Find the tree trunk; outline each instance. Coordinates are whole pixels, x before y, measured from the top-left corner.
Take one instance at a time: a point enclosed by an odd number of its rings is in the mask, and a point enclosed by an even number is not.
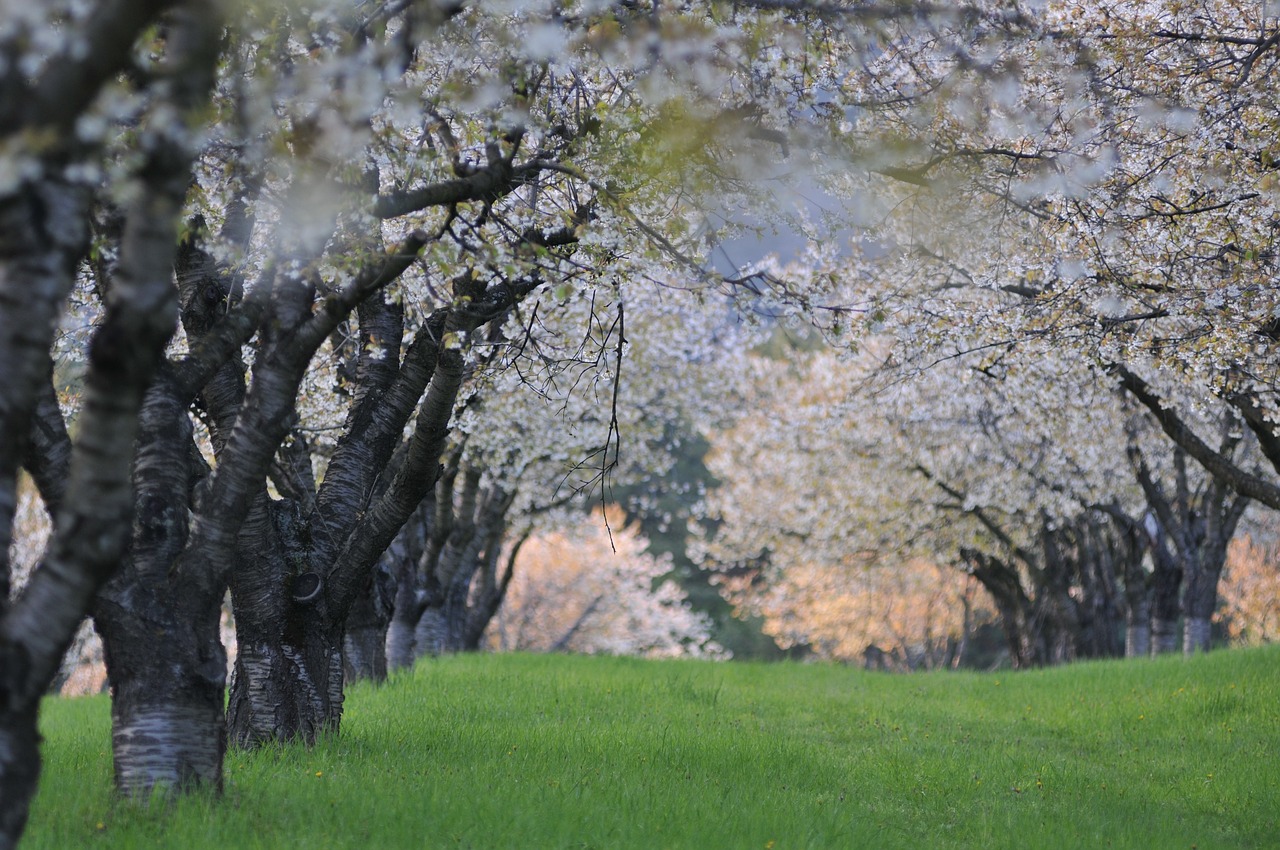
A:
[[[386,649],[387,628],[369,627],[352,627],[349,623],[343,642],[344,677],[349,681],[369,680],[376,683],[385,681],[388,671]]]
[[[1143,658],[1149,656],[1152,652],[1152,635],[1150,609],[1149,604],[1137,606],[1131,604],[1128,611],[1125,635],[1125,657],[1130,658]]]
[[[309,564],[308,530],[297,504],[269,499],[264,492],[241,530],[238,562],[230,585],[237,628],[237,653],[228,705],[228,735],[233,746],[250,747],[269,741],[302,740],[309,744],[340,725],[343,697],[342,624],[335,624],[329,613],[322,578]]]
[[[183,692],[171,687],[155,687],[164,676],[153,669],[149,677],[132,677],[130,684],[114,691],[112,703],[112,741],[116,788],[126,796],[144,797],[157,789],[176,791],[201,786],[222,790],[222,763],[225,750],[225,733],[221,690],[204,687],[198,692]]]
[[[1177,651],[1179,646],[1180,594],[1183,574],[1182,570],[1172,558],[1163,554],[1158,547],[1155,551],[1155,570],[1152,576],[1151,615],[1152,651],[1157,655]]]
[[[416,657],[438,657],[446,651],[447,639],[447,626],[443,605],[428,605],[424,609],[416,625],[414,635]]]
[[[140,429],[133,469],[135,512],[129,553],[116,576],[103,588],[94,607],[94,623],[101,637],[112,696],[114,773],[118,790],[127,796],[145,797],[156,787],[176,790],[202,783],[220,789],[223,751],[223,694],[226,676],[226,657],[218,629],[222,590],[184,580],[179,573],[188,539],[190,494],[201,471],[192,467],[192,427],[185,408],[187,399],[168,368],[162,370],[145,398],[139,414]]]
[[[1124,570],[1124,595],[1126,626],[1125,637],[1125,657],[1148,657],[1152,652],[1152,596],[1150,579],[1142,567],[1142,550],[1136,550],[1136,557],[1126,559]]]
[[[102,639],[112,698],[112,742],[115,785],[123,795],[144,798],[157,788],[176,792],[199,784],[221,790],[221,770],[225,745],[223,702],[227,659],[218,634],[217,610],[196,612],[191,601],[158,596],[124,576],[104,588],[95,610],[95,623]]]
[[[1179,637],[1179,622],[1176,618],[1171,620],[1156,616],[1152,617],[1152,651],[1154,655],[1177,652],[1180,644]]]
[[[388,667],[391,671],[410,668],[417,657],[415,632],[417,624],[425,609],[412,585],[397,589],[396,604],[387,632],[386,653]]]
[[[1083,593],[1082,616],[1082,654],[1088,657],[1123,657],[1125,628],[1121,625],[1127,605],[1121,591],[1121,584],[1129,563],[1142,555],[1125,526],[1100,515],[1088,515],[1079,524],[1079,546],[1081,553],[1080,580]]]
[[[1183,645],[1183,653],[1189,656],[1199,652],[1208,652],[1211,647],[1211,619],[1207,617],[1192,617],[1185,621]]]
[[[19,142],[12,152],[42,166],[44,177],[23,176],[0,195],[0,356],[7,373],[0,399],[0,524],[3,528],[3,598],[0,602],[0,849],[15,846],[21,834],[40,769],[36,715],[40,698],[97,591],[116,569],[128,541],[131,509],[130,462],[138,430],[138,408],[177,322],[171,282],[175,224],[190,178],[191,153],[160,117],[185,118],[204,101],[212,82],[220,24],[207,4],[183,4],[172,17],[158,103],[141,137],[138,191],[133,195],[103,319],[90,342],[84,399],[75,446],[68,456],[67,487],[51,543],[20,600],[9,605],[7,546],[12,518],[12,482],[31,421],[37,383],[46,378],[54,314],[74,282],[75,270],[87,244],[89,197],[83,188],[60,184],[58,177],[80,163],[57,141],[67,136],[62,125],[5,126],[9,138],[49,137],[36,152]],[[84,85],[48,87],[72,118],[93,100],[100,86],[128,64],[134,39],[167,4],[159,3],[104,19],[99,13],[68,25],[68,36],[84,47],[83,55],[61,57],[56,70],[68,80],[82,78]],[[35,102],[28,114],[36,117],[52,104]],[[28,90],[39,97],[40,85]]]
[[[407,669],[412,666],[416,657],[414,631],[425,606],[425,599],[417,580],[419,562],[426,548],[435,509],[434,498],[428,496],[411,516],[388,550],[386,558],[391,564],[390,574],[393,578],[395,587],[390,622],[387,628],[385,652],[389,670]]]
[[[1206,563],[1205,557],[1191,559],[1186,568],[1182,602],[1183,622],[1184,627],[1182,648],[1183,654],[1189,656],[1199,652],[1208,652],[1210,648],[1210,624],[1217,600],[1217,586],[1221,571],[1214,563]]]
[[[1011,665],[1016,669],[1025,669],[1044,662],[1043,645],[1032,632],[1032,602],[1022,588],[1016,568],[1001,560],[973,550],[965,550],[960,554],[970,566],[972,574],[987,591],[995,604],[1008,645]]]
[[[51,184],[26,186],[12,197],[0,197],[0,352],[6,376],[0,384],[0,850],[13,848],[22,832],[41,769],[36,720],[40,694],[48,682],[30,682],[31,656],[20,635],[11,635],[9,552],[13,519],[17,503],[17,477],[43,376],[49,374],[49,347],[59,306],[74,282],[74,268],[89,237],[84,222],[88,199],[76,190]],[[67,220],[61,224],[53,217],[60,214]]]
[[[1218,603],[1218,588],[1226,562],[1228,545],[1249,500],[1240,497],[1229,498],[1229,494],[1223,486],[1215,482],[1210,494],[1205,500],[1204,533],[1198,538],[1201,544],[1198,551],[1188,561],[1186,572],[1186,585],[1183,596],[1184,636],[1183,650],[1186,655],[1209,651],[1211,647],[1211,622]]]
[[[35,793],[41,769],[41,759],[38,743],[40,739],[37,730],[37,702],[33,700],[20,711],[6,711],[0,715],[0,850],[13,850],[25,827],[31,799]],[[2,658],[0,662],[0,672],[9,668],[9,658]]]
[[[268,636],[239,634],[236,662],[232,677],[227,720],[228,734],[233,745],[248,748],[272,741],[300,740],[313,745],[321,736],[339,729],[343,704],[343,661],[340,641],[320,630],[308,627],[294,614],[295,625],[303,625],[301,641]]]
[[[344,670],[347,681],[368,680],[381,683],[387,678],[388,664],[386,647],[392,604],[392,577],[381,563],[371,576],[369,586],[357,599],[348,616],[343,645]]]

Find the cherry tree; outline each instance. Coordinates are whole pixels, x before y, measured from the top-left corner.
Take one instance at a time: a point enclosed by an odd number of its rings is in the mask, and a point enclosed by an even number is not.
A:
[[[1275,23],[1259,4],[1226,1],[1194,6],[1156,3],[1054,4],[1026,21],[1042,38],[993,42],[985,75],[946,59],[930,41],[906,32],[849,95],[874,104],[858,120],[877,135],[894,121],[911,144],[861,188],[879,201],[870,241],[884,250],[885,308],[908,276],[934,305],[908,322],[921,339],[961,341],[967,328],[985,324],[992,340],[1050,336],[1113,370],[1121,387],[1155,414],[1165,432],[1214,475],[1254,499],[1277,505],[1271,480],[1234,465],[1188,423],[1175,403],[1178,385],[1197,384],[1233,408],[1269,450],[1270,331],[1277,305],[1267,279],[1275,274],[1276,166],[1267,151],[1275,124]],[[947,98],[951,79],[970,74],[986,98],[984,107]],[[956,300],[942,294],[956,287],[987,294]]]
[[[130,513],[129,462],[143,396],[155,372],[159,356],[172,333],[176,306],[170,283],[176,220],[190,180],[195,141],[185,121],[205,108],[216,56],[217,11],[195,4],[121,2],[8,10],[2,36],[6,61],[0,87],[4,148],[0,203],[5,244],[0,267],[2,358],[8,371],[0,417],[5,447],[0,458],[0,511],[5,563],[0,577],[0,847],[13,847],[21,833],[40,770],[36,724],[37,705],[96,590],[109,577],[126,543]],[[131,67],[133,45],[160,12],[173,4],[166,55],[139,82],[154,107],[135,114],[136,153],[120,177],[131,190],[123,200],[124,219],[115,274],[105,283],[105,314],[90,343],[81,420],[74,443],[60,439],[66,432],[32,427],[33,415],[56,409],[50,355],[56,317],[75,282],[76,268],[89,249],[89,213],[103,152],[102,129],[89,109],[108,82]],[[11,601],[8,555],[19,464],[29,467],[55,519],[52,539],[19,597]],[[57,454],[39,451],[51,441],[62,444]]]
[[[719,408],[732,377],[719,350],[744,344],[756,331],[680,293],[653,289],[620,294],[590,290],[541,293],[523,305],[529,315],[542,315],[535,333],[525,333],[506,361],[483,373],[466,392],[449,461],[436,489],[403,530],[400,545],[392,547],[397,588],[387,644],[392,668],[406,665],[422,654],[476,649],[488,622],[501,605],[515,568],[515,556],[501,554],[539,529],[562,526],[587,503],[612,500],[614,490],[644,476],[661,476],[673,461],[670,427],[677,417],[697,417]],[[690,385],[703,388],[696,398],[687,397]]]
[[[166,12],[168,3],[53,5],[15,20],[4,87],[14,150],[4,160],[16,288],[35,275],[50,291],[11,299],[13,396],[4,426],[11,435],[8,481],[20,462],[32,472],[56,521],[50,554],[4,617],[7,662],[5,732],[24,744],[6,748],[4,840],[15,839],[34,780],[34,701],[96,587],[116,572],[94,607],[112,682],[116,781],[125,793],[219,782],[224,738],[224,658],[216,627],[224,587],[231,586],[240,634],[228,716],[231,740],[244,744],[293,737],[311,739],[340,722],[342,682],[339,648],[347,614],[370,583],[373,565],[436,482],[459,393],[489,347],[514,344],[520,302],[539,289],[581,285],[600,289],[669,284],[671,265],[687,275],[676,290],[714,302],[754,292],[747,280],[708,274],[696,199],[715,187],[723,200],[751,196],[752,151],[788,149],[785,123],[812,124],[812,112],[769,72],[829,18],[865,22],[907,16],[901,9],[808,10],[805,6],[692,7],[668,15],[629,6],[591,6],[541,16],[499,5],[314,3],[277,10],[246,3],[221,22]],[[115,464],[109,474],[78,464],[62,416],[43,389],[52,319],[87,255],[83,283],[102,306],[79,429],[86,452]],[[294,408],[311,364],[326,349],[350,384],[340,432],[323,464],[316,463]],[[157,355],[174,331],[175,301],[182,315],[180,340],[162,359]],[[155,628],[173,636],[156,653]]]
[[[896,27],[861,69],[833,89],[851,155],[894,133],[900,143],[880,146],[881,160],[828,175],[830,191],[861,201],[860,230],[845,259],[828,245],[811,253],[809,267],[789,277],[780,267],[768,270],[777,279],[841,278],[867,328],[901,340],[898,357],[919,369],[954,358],[998,356],[1010,363],[1043,359],[1045,347],[1066,349],[1145,409],[1177,450],[1134,456],[1132,464],[1151,509],[1152,522],[1123,521],[1133,534],[1149,530],[1161,586],[1158,644],[1166,645],[1174,618],[1186,621],[1186,648],[1204,649],[1224,552],[1247,497],[1276,508],[1272,349],[1274,317],[1276,162],[1267,152],[1275,125],[1276,21],[1258,4],[1228,1],[1193,5],[1160,3],[1062,4],[1011,10],[1006,27],[988,27],[967,52],[923,29]],[[1163,454],[1174,459],[1165,488],[1151,486],[1146,465]],[[1182,483],[1187,457],[1196,460],[1212,480],[1189,488]],[[850,324],[843,313],[823,325],[834,337]],[[1068,406],[1074,387],[1059,387],[1055,408]],[[1245,452],[1244,427],[1257,439],[1256,448]],[[1260,472],[1255,451],[1260,451],[1272,469]]]
[[[706,549],[711,560],[748,569],[734,592],[780,610],[789,592],[799,613],[823,594],[804,594],[817,570],[843,572],[851,593],[889,557],[902,563],[918,556],[952,566],[981,582],[1000,616],[1015,664],[1024,665],[1080,657],[1149,652],[1153,627],[1165,651],[1179,619],[1186,619],[1187,649],[1204,649],[1207,636],[1206,594],[1211,611],[1227,545],[1248,501],[1172,454],[1152,418],[1121,397],[1106,372],[1045,345],[1025,357],[1035,343],[987,345],[971,334],[961,354],[926,349],[886,336],[870,341],[856,359],[832,349],[784,363],[756,359],[758,392],[742,408],[751,412],[716,438],[710,468],[727,483],[708,497],[711,515],[719,524]],[[1247,463],[1238,423],[1206,419],[1197,426],[1208,434],[1218,428],[1224,454]],[[801,613],[791,614],[794,630],[816,627]],[[750,463],[756,455],[771,458],[768,465]]]
[[[1135,87],[1106,89],[1106,61],[1132,61],[1106,32],[1092,41],[1088,8],[1035,17],[1012,5],[817,4],[760,0],[735,5],[416,3],[195,6],[106,1],[44,5],[6,19],[0,97],[6,143],[0,166],[6,368],[0,502],[9,534],[18,466],[29,469],[55,519],[52,541],[20,598],[10,604],[7,567],[0,618],[5,700],[0,707],[0,841],[16,842],[35,777],[35,702],[100,584],[94,615],[108,648],[117,782],[126,793],[219,782],[226,730],[237,744],[318,736],[341,722],[343,638],[351,610],[370,592],[379,558],[457,460],[463,493],[494,483],[495,507],[508,497],[505,458],[454,412],[500,408],[508,389],[485,372],[512,371],[527,354],[543,386],[574,371],[573,340],[565,327],[543,336],[533,297],[567,319],[583,304],[616,304],[617,335],[594,345],[625,354],[624,318],[634,291],[656,289],[719,314],[810,315],[834,333],[860,315],[875,323],[902,316],[888,299],[851,291],[849,275],[709,272],[709,247],[735,229],[724,209],[747,209],[772,193],[761,163],[792,160],[797,168],[771,181],[824,173],[832,189],[859,198],[861,177],[923,190],[937,167],[1013,168],[1021,192],[1026,164],[1053,165],[1003,142],[1018,121],[980,120],[972,132],[997,142],[956,147],[936,165],[911,161],[945,135],[919,116],[943,115],[956,140],[981,103],[1037,103],[1063,148],[1069,187],[1094,184],[1109,162],[1087,129],[1104,112]],[[925,199],[878,208],[882,256],[931,272],[970,267],[984,284],[985,310],[953,309],[936,289],[916,318],[932,317],[921,336],[936,342],[987,317],[1046,334],[1072,324],[1051,320],[1057,278],[1027,264],[982,265],[998,252],[924,262],[895,213],[926,212]],[[100,307],[74,445],[47,385],[53,319],[78,273]],[[1002,214],[1035,204],[979,181],[953,198],[997,239],[1016,232],[1029,252],[1088,227],[1037,228],[1041,218]],[[308,425],[297,402],[321,360],[345,391],[322,426]],[[1263,39],[1233,58],[1249,116],[1265,114],[1267,92],[1256,82],[1273,46]],[[225,660],[216,625],[228,585],[236,607],[239,651],[224,719]],[[576,379],[618,388],[623,371],[606,355]],[[1049,57],[1025,92],[1006,56]],[[1186,52],[1249,47],[1229,40],[1205,44],[1186,33],[1167,42]],[[610,471],[612,414],[603,435],[585,440]],[[1257,227],[1242,242],[1246,263],[1268,256]],[[1050,181],[1043,192],[1070,209],[1078,194]],[[1091,256],[1060,268],[1088,279]],[[546,452],[532,451],[512,467],[532,470]],[[1057,37],[1075,11],[1085,20],[1070,37]],[[1092,323],[1101,332],[1142,322]],[[929,61],[902,64],[919,46]],[[939,70],[945,86],[915,78]],[[155,628],[172,636],[156,652]]]
[[[670,560],[645,553],[646,542],[615,505],[592,515],[573,518],[558,530],[546,529],[524,540],[518,555],[519,570],[509,589],[506,602],[486,634],[487,644],[498,650],[565,651],[592,654],[717,657],[724,652],[709,639],[710,619],[690,609],[681,589],[669,578]]]

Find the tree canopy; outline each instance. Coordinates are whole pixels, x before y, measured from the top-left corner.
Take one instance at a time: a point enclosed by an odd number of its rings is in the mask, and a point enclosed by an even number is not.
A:
[[[38,776],[36,708],[83,616],[91,614],[106,646],[117,784],[126,795],[220,783],[224,747],[321,736],[340,726],[345,668],[365,669],[357,635],[391,630],[394,659],[474,646],[506,596],[523,541],[546,541],[556,518],[611,499],[612,487],[668,468],[677,421],[710,432],[723,488],[708,497],[705,557],[726,569],[735,603],[783,623],[788,641],[836,646],[890,639],[884,630],[842,628],[844,619],[877,620],[932,659],[969,624],[851,607],[820,616],[787,597],[824,598],[840,587],[895,588],[867,571],[876,563],[900,564],[895,592],[930,590],[929,570],[958,567],[956,598],[968,613],[973,580],[988,591],[1018,665],[1108,654],[1166,641],[1181,620],[1187,650],[1205,649],[1228,544],[1250,502],[1280,509],[1274,355],[1277,333],[1277,23],[1256,0],[924,3],[787,0],[656,2],[59,0],[4,8],[0,37],[0,524],[6,534],[0,598],[0,849],[16,844]],[[22,469],[31,476],[53,521],[49,541],[20,590],[9,557]],[[716,262],[726,242],[800,233],[808,247],[732,270]],[[784,362],[759,356],[771,334],[816,329],[820,350]],[[238,650],[229,684],[218,619],[230,592]],[[606,538],[647,571],[631,534],[605,509]],[[821,203],[795,210],[776,200],[812,190]]]

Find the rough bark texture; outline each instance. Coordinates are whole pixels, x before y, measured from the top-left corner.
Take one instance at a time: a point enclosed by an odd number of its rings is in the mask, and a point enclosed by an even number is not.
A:
[[[436,468],[462,374],[460,354],[439,359],[457,363],[451,369],[427,371],[417,367],[435,365],[435,350],[419,345],[423,356],[389,382],[389,391],[398,393],[389,415],[372,416],[380,400],[372,395],[354,411],[334,462],[339,464],[314,500],[314,511],[294,500],[261,500],[240,532],[238,565],[230,583],[243,656],[234,670],[229,708],[229,732],[233,745],[253,746],[268,740],[315,740],[319,735],[338,728],[342,711],[343,639],[349,613],[368,583],[377,558],[406,519],[391,517],[390,536],[360,569],[338,572],[348,559],[335,551],[334,540],[357,533],[356,520],[371,497],[378,472],[390,461],[395,445],[389,434],[399,434],[423,385],[445,393],[436,406],[425,404],[426,419],[440,436],[404,475],[424,476]]]
[[[325,733],[334,732],[339,728],[343,705],[343,664],[340,640],[311,628],[288,639],[262,640],[251,634],[238,639],[238,649],[228,705],[227,728],[233,745],[247,748],[273,741],[293,740],[314,743]]]
[[[221,597],[199,593],[179,578],[178,566],[187,542],[191,494],[201,471],[191,465],[192,428],[186,413],[188,395],[163,373],[147,394],[140,417],[141,429],[134,466],[135,512],[129,556],[115,577],[103,589],[94,608],[95,625],[103,641],[108,680],[113,696],[113,754],[117,789],[124,795],[146,797],[155,787],[179,789],[196,783],[221,787],[221,762],[225,747],[222,726],[226,659],[217,629],[217,610]],[[185,717],[193,723],[184,735],[176,724]]]
[[[39,772],[35,719],[37,704],[98,589],[116,567],[127,540],[131,502],[129,464],[142,397],[176,323],[169,249],[175,242],[174,219],[186,189],[189,157],[159,126],[141,153],[140,185],[121,244],[119,271],[106,300],[105,316],[91,339],[78,439],[69,453],[57,447],[66,431],[29,432],[39,386],[47,381],[52,319],[69,289],[88,236],[89,199],[84,190],[60,182],[69,166],[93,153],[74,149],[72,125],[106,81],[129,62],[135,38],[168,3],[116,1],[99,3],[66,39],[76,52],[54,57],[17,98],[0,103],[0,134],[61,139],[33,153],[45,174],[31,175],[0,199],[0,357],[8,373],[0,397],[0,524],[5,528],[4,551],[12,516],[12,485],[18,462],[27,461],[39,480],[49,471],[39,463],[67,464],[66,482],[51,544],[17,605],[9,606],[6,560],[0,627],[0,847],[13,847],[21,833]],[[203,98],[212,65],[207,19],[197,28],[183,27],[181,14],[170,38],[172,55],[185,73],[167,92],[178,115]]]
[[[277,739],[315,742],[322,733],[339,728],[342,709],[342,628],[331,623],[320,573],[314,570],[310,558],[308,527],[298,505],[287,500],[270,500],[264,493],[241,532],[240,563],[232,575],[231,589],[236,614],[238,649],[228,705],[228,734],[233,745],[248,747]]]
[[[208,619],[182,618],[186,607],[172,597],[154,597],[134,582],[126,581],[106,590],[98,604],[95,620],[102,637],[112,695],[112,742],[115,784],[123,795],[144,798],[157,789],[178,790],[199,785],[221,790],[225,737],[223,721],[223,688],[225,680],[226,657],[216,631],[210,635]],[[130,584],[133,592],[122,598],[119,592]],[[150,636],[150,641],[139,641],[141,635]]]
[[[117,787],[127,795],[146,796],[154,787],[179,788],[207,782],[219,787],[223,746],[220,735],[225,657],[217,634],[217,622],[173,571],[186,541],[188,510],[193,479],[190,424],[185,416],[188,398],[168,365],[135,409],[136,458],[127,476],[132,485],[133,522],[122,524],[132,542],[128,556],[95,604],[95,621],[103,640],[113,700],[113,752]],[[147,366],[161,367],[163,346],[178,324],[178,295],[172,283],[178,218],[189,185],[192,155],[184,118],[203,108],[212,87],[221,24],[215,8],[192,2],[175,11],[170,22],[164,67],[175,117],[184,117],[179,125],[158,128],[148,141],[144,191],[125,211],[118,271],[108,280],[97,281],[106,294],[108,317],[115,306],[147,312],[164,330]],[[127,349],[146,337],[133,330],[113,343]]]
[[[40,771],[36,718],[39,698],[53,675],[64,644],[70,642],[74,626],[60,635],[58,625],[83,614],[88,598],[95,580],[77,581],[75,575],[67,575],[67,593],[51,592],[41,604],[27,598],[10,605],[8,549],[16,501],[17,472],[26,450],[26,438],[41,382],[47,374],[55,313],[72,284],[73,269],[88,236],[83,224],[87,211],[86,199],[71,188],[50,183],[28,186],[15,196],[0,198],[0,362],[5,363],[6,379],[0,383],[0,849],[14,846],[23,830]],[[40,624],[46,604],[63,610],[50,623]],[[27,625],[16,621],[35,604]],[[56,213],[70,217],[64,228],[54,219]],[[29,628],[40,628],[37,635],[26,634]],[[79,567],[74,562],[65,565],[73,571]]]
[[[343,645],[344,672],[347,681],[366,680],[380,682],[385,680],[388,672],[387,637],[393,603],[394,581],[386,567],[380,564],[371,577],[368,587],[362,592],[348,614]]]
[[[225,747],[222,711],[210,709],[215,704],[198,697],[189,704],[179,699],[161,701],[118,690],[112,702],[112,746],[116,762],[116,786],[122,793],[137,795],[154,788],[169,788],[211,787],[220,792],[222,785],[221,767]]]

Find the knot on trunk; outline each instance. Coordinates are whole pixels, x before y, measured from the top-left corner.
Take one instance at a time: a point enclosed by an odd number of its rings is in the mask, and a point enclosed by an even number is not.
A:
[[[305,603],[311,602],[320,596],[323,585],[321,578],[317,572],[308,571],[300,574],[292,581],[291,594],[294,602]]]

